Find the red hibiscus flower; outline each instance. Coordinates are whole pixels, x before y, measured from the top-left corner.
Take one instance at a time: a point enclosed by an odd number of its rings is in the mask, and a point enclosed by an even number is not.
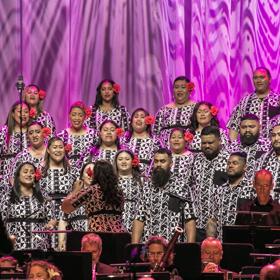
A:
[[[65,150],[66,153],[70,153],[72,150],[72,145],[71,144],[67,144],[64,146]]]
[[[87,107],[84,109],[85,113],[85,117],[86,119],[90,117],[92,113],[91,109]]]
[[[124,133],[123,129],[121,128],[116,128],[116,133],[118,137],[121,137]]]
[[[132,167],[135,167],[139,166],[140,161],[137,155],[134,155],[134,157],[132,161]]]
[[[217,107],[213,106],[211,106],[210,111],[212,115],[212,116],[216,116],[217,115],[219,110],[218,109]]]
[[[120,85],[116,83],[113,84],[113,89],[116,94],[119,94],[120,92]]]
[[[194,137],[194,135],[188,131],[186,133],[185,131],[184,137],[185,141],[190,143],[193,139]]]
[[[187,82],[187,88],[188,92],[192,92],[194,90],[195,86],[193,82],[189,82],[188,84]]]
[[[88,175],[91,179],[93,176],[93,169],[89,167],[86,169],[87,176]]]
[[[149,115],[145,117],[145,123],[146,125],[150,125],[154,124],[155,120],[154,116],[150,115]]]
[[[44,138],[50,137],[49,136],[51,133],[51,129],[49,127],[45,127],[42,129],[43,135]]]
[[[39,94],[39,99],[41,100],[45,99],[46,95],[46,92],[44,90],[40,90],[38,94]]]
[[[37,168],[35,171],[35,181],[39,181],[42,177],[42,175],[41,170]]]
[[[37,114],[37,110],[35,108],[31,108],[29,112],[29,117],[34,118],[35,118]]]

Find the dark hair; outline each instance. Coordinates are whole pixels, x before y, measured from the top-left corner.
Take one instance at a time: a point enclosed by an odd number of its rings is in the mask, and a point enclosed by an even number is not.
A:
[[[207,126],[209,127],[204,127],[201,132],[201,136],[212,135],[213,135],[220,139],[221,137],[220,131],[218,127],[212,126]]]
[[[112,80],[108,79],[103,79],[98,85],[96,91],[97,91],[96,96],[95,102],[94,105],[95,108],[99,108],[100,105],[102,105],[102,101],[101,90],[103,83],[107,82],[111,84],[112,86],[116,83]],[[115,93],[112,99],[112,106],[115,108],[119,106],[118,95],[119,94]]]
[[[32,121],[32,122],[28,124],[27,131],[28,131],[31,126],[37,125],[41,127],[42,128],[44,128],[43,124],[40,122],[36,121]]]
[[[212,106],[214,105],[209,102],[205,101],[201,101],[195,104],[193,112],[190,118],[190,124],[188,127],[189,130],[194,134],[199,125],[198,120],[197,122],[197,117],[196,115],[198,110],[201,105],[205,105],[209,107],[210,110]],[[219,126],[219,121],[216,114],[216,116],[213,116],[212,114],[212,118],[210,121],[210,126],[220,127]]]
[[[155,151],[154,155],[159,154],[167,154],[170,159],[172,158],[172,154],[170,150],[166,148],[159,148],[159,149]]]
[[[173,83],[173,87],[177,81],[180,80],[184,81],[188,83],[190,82],[190,79],[185,76],[177,76],[174,81]]]
[[[135,109],[132,114],[131,116],[129,128],[128,132],[126,136],[126,139],[125,139],[127,142],[130,141],[131,138],[133,133],[133,129],[132,124],[133,118],[136,113],[140,111],[143,111],[145,114],[145,116],[149,116],[150,115],[148,111],[145,109],[141,107],[140,107],[136,109]],[[147,124],[146,130],[151,137],[152,131],[152,126],[149,124]]]
[[[265,70],[266,73],[269,79],[271,79],[271,74],[268,68],[261,66],[257,67],[254,71],[255,72],[259,70]]]
[[[7,128],[6,141],[7,147],[9,147],[10,138],[13,133],[15,126],[15,121],[13,117],[13,113],[14,113],[18,105],[22,105],[20,106],[26,105],[29,110],[29,107],[27,103],[25,102],[16,101],[11,107],[8,114],[6,121],[6,123],[5,123],[8,129]]]
[[[118,207],[122,206],[124,200],[122,191],[118,186],[118,179],[115,173],[114,172],[112,164],[105,160],[99,160],[95,162],[94,169],[94,182],[92,183],[97,183],[100,187],[103,193],[104,197],[104,201],[112,206],[114,206]]]
[[[44,161],[45,161],[45,164],[42,170],[42,176],[45,177],[47,176],[47,172],[50,166],[50,157],[48,151],[46,150]],[[56,141],[61,141],[64,145],[64,140],[57,136],[53,136],[55,137],[50,138],[48,142],[47,149],[49,149],[52,144]],[[67,159],[65,154],[63,160],[64,174],[65,174],[69,171],[70,167]]]
[[[257,116],[254,114],[249,113],[244,115],[243,115],[240,120],[241,122],[245,120],[253,120],[259,122],[259,120],[258,116]]]
[[[245,164],[247,161],[247,154],[245,152],[237,151],[238,152],[234,152],[230,154],[230,158],[232,156],[237,156],[242,159]]]
[[[69,113],[71,112],[73,108],[77,108],[81,109],[84,113],[85,114],[86,114],[86,110],[87,108],[86,104],[82,101],[77,101],[75,102],[70,106]]]
[[[128,153],[130,155],[131,159],[134,159],[134,153],[131,151],[127,149],[123,149],[121,150],[120,150],[116,153],[114,161],[114,168],[117,175],[118,177],[118,170],[117,163],[117,159],[120,154],[124,152]],[[136,181],[142,185],[141,179],[139,166],[132,166],[132,176]]]
[[[43,111],[43,100],[39,98],[39,101],[37,105],[36,106],[36,110],[38,115],[42,113]],[[40,90],[41,90],[39,86],[35,84],[30,84],[26,86],[24,90],[25,90],[29,87],[35,87],[38,91],[38,95]],[[25,99],[25,95],[23,95],[24,97],[24,101]]]
[[[15,203],[18,201],[19,201],[21,195],[20,188],[20,180],[19,182],[20,172],[21,170],[24,165],[31,165],[34,169],[35,172],[36,168],[34,164],[30,162],[23,162],[25,163],[21,163],[17,168],[15,172],[14,181],[14,185],[11,191],[11,195],[10,199],[11,203]],[[40,189],[39,183],[35,181],[34,185],[33,194],[36,199],[41,203],[45,202],[44,201],[44,199]]]
[[[184,137],[185,130],[184,129],[180,127],[175,127],[177,128],[173,128],[170,133],[169,138],[170,140],[172,135],[172,134],[177,131],[180,131]]]

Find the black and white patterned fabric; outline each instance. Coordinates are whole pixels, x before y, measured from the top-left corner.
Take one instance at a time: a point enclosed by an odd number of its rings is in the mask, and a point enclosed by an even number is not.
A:
[[[4,180],[8,184],[8,180],[9,168],[13,159],[21,150],[21,134],[18,132],[13,133],[10,137],[9,142],[9,146],[7,143],[7,134],[8,128],[7,126],[3,126],[0,131],[0,176],[1,180]],[[22,137],[22,149],[27,148],[28,143],[27,142],[27,137],[26,132],[23,132]]]
[[[51,129],[51,133],[48,138],[49,139],[54,136],[55,136],[56,132],[56,128],[54,120],[50,114],[50,113],[44,111],[38,115],[34,120],[35,121],[39,123],[44,127],[47,127]]]
[[[215,186],[211,189],[212,191],[213,208],[211,211],[216,219],[218,223],[217,232],[218,230],[218,237],[222,240],[222,227],[225,225],[231,225],[235,224],[236,217],[237,215],[237,211],[240,205],[246,200],[250,200],[256,197],[255,189],[253,187],[252,182],[244,178],[243,179],[238,186],[231,186],[228,181],[224,184],[220,186]]]
[[[132,232],[132,223],[135,218],[136,214],[136,210],[137,211],[139,207],[139,203],[141,200],[143,188],[140,182],[135,179],[136,178],[130,177],[119,177],[118,184],[118,186],[122,189],[124,196],[125,201],[124,206],[123,215],[122,213],[123,223],[126,229],[130,232]]]
[[[129,139],[125,136],[120,139],[121,147],[125,149],[127,149],[131,151],[138,156],[140,162],[139,166],[140,170],[141,173],[147,175],[149,171],[149,168],[155,152],[162,146],[160,141],[156,136],[152,137],[141,139],[143,138],[136,138],[132,137]]]
[[[75,231],[88,231],[89,227],[88,226],[88,218],[84,206],[81,206],[81,207],[77,209],[71,213],[67,215],[66,216],[65,214],[66,218],[62,218],[67,220],[68,226],[71,229]]]
[[[32,156],[28,148],[27,148],[22,151],[23,152],[18,153],[16,157],[10,162],[10,166],[9,168],[8,175],[11,179],[14,175],[16,170],[22,163],[27,162],[33,163],[36,168],[40,168],[43,167],[44,163],[44,154],[41,158],[37,158],[33,156]]]
[[[194,155],[193,153],[189,152],[179,155],[172,154],[172,165],[171,170],[175,177],[176,176],[180,176],[186,179],[188,182],[191,175],[191,170],[193,165]]]
[[[196,221],[196,225],[198,229],[205,229],[208,219],[212,217],[212,213],[211,212],[213,200],[211,186],[216,185],[221,185],[227,181],[226,169],[229,156],[229,153],[225,150],[221,150],[217,157],[212,160],[208,160],[202,152],[197,154],[194,159],[192,171],[189,183],[192,201],[193,201],[194,212],[197,219]]]
[[[194,136],[192,140],[188,145],[188,149],[193,152],[201,152],[201,131],[196,130]],[[227,134],[225,130],[221,128],[219,128],[220,133],[221,137],[221,143],[223,148],[226,148],[228,144],[228,138]]]
[[[264,153],[268,152],[271,148],[271,142],[269,139],[265,138],[259,138],[257,142],[252,145],[246,146],[241,144],[239,140],[236,140],[231,143],[227,148],[230,153],[237,152],[244,152],[248,155],[247,156],[246,175],[247,179],[252,180],[254,176],[256,167],[256,164],[258,160]]]
[[[49,244],[48,243],[48,237],[44,234],[39,233],[37,234],[31,232],[36,231],[44,230],[46,225],[50,220],[54,218],[54,214],[52,204],[48,202],[40,203],[35,196],[27,197],[21,196],[19,200],[14,203],[10,201],[10,191],[8,196],[7,194],[4,199],[1,201],[2,217],[6,226],[9,235],[16,235],[15,250],[30,249],[47,249]]]
[[[87,126],[94,129],[98,131],[101,124],[106,120],[111,120],[115,122],[119,127],[124,128],[122,129],[126,131],[129,129],[130,117],[129,113],[126,107],[121,105],[115,108],[114,107],[111,111],[105,112],[103,111],[99,108],[97,109],[93,106],[90,107],[92,114],[85,122]]]
[[[75,166],[79,168],[81,168],[80,163],[81,163],[81,159],[87,151],[88,151],[89,147],[96,145],[98,140],[98,136],[96,130],[92,129],[88,129],[87,133],[84,135],[73,135],[69,134],[68,130],[66,129],[60,132],[57,136],[63,139],[64,143],[67,144],[71,144],[72,148],[72,149],[67,155],[71,166]]]
[[[184,180],[176,176],[171,176],[167,184],[161,188],[156,188],[149,179],[145,183],[144,181],[143,194],[137,213],[136,219],[144,223],[144,229],[142,241],[146,242],[150,235],[161,235],[169,241],[174,233],[174,227],[182,225],[180,209],[180,204],[178,200],[174,198],[170,198],[170,193],[184,198],[189,202],[190,194]],[[184,222],[195,218],[193,211],[192,204],[186,201],[184,208]]]
[[[85,155],[85,156],[83,159],[83,163],[87,163],[90,159],[93,163],[98,160],[106,160],[113,164],[116,154],[118,151],[119,150],[103,149],[100,147],[96,149],[94,149],[96,151],[92,152],[91,152],[93,149],[89,149]]]
[[[239,131],[240,121],[241,117],[249,113],[257,115],[259,117],[261,128],[261,136],[265,138],[269,138],[270,120],[275,116],[280,114],[280,98],[278,93],[271,92],[263,99],[258,98],[257,94],[255,92],[245,96],[234,109],[228,122],[227,127],[236,131]]]
[[[272,198],[280,203],[280,160],[274,150],[273,149],[268,152],[262,155],[260,159],[258,161],[256,165],[256,171],[263,169],[269,170],[272,174],[273,175],[274,187],[271,193]]]
[[[168,106],[164,106],[157,112],[156,117],[156,118],[153,130],[154,134],[160,137],[162,144],[166,147],[168,147],[169,140],[170,134],[173,128],[177,127],[186,128],[190,123],[190,118],[193,112],[195,104],[191,104],[183,107],[178,108],[176,107],[173,108]]]

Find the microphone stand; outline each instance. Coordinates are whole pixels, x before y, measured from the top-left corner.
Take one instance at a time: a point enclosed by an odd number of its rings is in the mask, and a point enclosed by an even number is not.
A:
[[[22,122],[22,93],[25,85],[23,80],[23,76],[21,75],[18,76],[18,81],[16,83],[16,87],[18,91],[19,95],[20,107],[20,151],[24,150],[23,149],[23,139]]]

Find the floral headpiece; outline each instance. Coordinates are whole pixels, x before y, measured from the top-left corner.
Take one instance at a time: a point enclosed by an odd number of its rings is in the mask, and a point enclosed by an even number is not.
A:
[[[89,177],[93,177],[93,169],[90,167],[89,166],[86,170],[86,172]]]
[[[72,145],[68,143],[68,145],[67,143],[64,147],[65,151],[67,154],[71,152],[72,150]]]
[[[219,110],[218,109],[217,107],[213,106],[211,106],[210,111],[212,115],[212,116],[216,116],[217,115]]]
[[[72,107],[70,108],[77,107],[83,110],[85,114],[85,117],[86,119],[90,117],[92,113],[91,109],[85,105],[85,103],[81,101],[78,101],[72,104],[74,105],[70,106]]]
[[[139,157],[138,159],[138,155],[135,154],[133,159],[132,160],[132,167],[136,167],[139,166],[140,162]]]
[[[187,131],[184,133],[184,137],[185,141],[189,143],[193,140],[194,136],[191,132]]]
[[[42,178],[42,174],[40,169],[38,167],[35,171],[35,175],[34,173],[35,177],[35,181],[37,181],[37,182]]]
[[[192,82],[188,82],[187,84],[187,88],[188,92],[192,92],[194,90],[195,86],[196,85]]]
[[[124,132],[122,128],[116,128],[116,133],[118,137],[120,137],[124,135]]]
[[[37,114],[37,110],[35,108],[31,108],[29,112],[29,117],[35,119]]]
[[[45,91],[41,89],[40,88],[38,95],[39,93],[39,98],[40,100],[44,100],[46,96],[46,91]]]
[[[149,115],[145,117],[145,124],[147,125],[151,125],[155,123],[155,119],[154,116],[150,115]]]
[[[52,279],[57,276],[60,277],[60,273],[54,270],[53,268],[49,268],[47,271],[50,277],[50,279]]]
[[[116,94],[119,94],[120,93],[120,89],[121,89],[120,85],[116,83],[113,84],[113,89]]]
[[[43,136],[44,138],[48,138],[49,137],[51,133],[51,129],[48,127],[44,127],[43,129],[42,127]]]

